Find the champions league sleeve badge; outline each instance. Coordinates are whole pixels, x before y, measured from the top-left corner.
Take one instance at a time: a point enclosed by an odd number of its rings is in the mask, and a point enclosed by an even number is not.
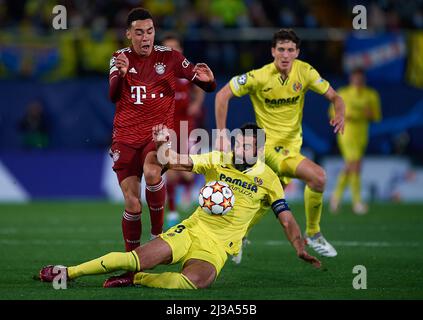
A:
[[[243,75],[240,75],[237,79],[238,84],[241,85],[245,85],[247,82],[247,75],[245,74],[241,74]]]

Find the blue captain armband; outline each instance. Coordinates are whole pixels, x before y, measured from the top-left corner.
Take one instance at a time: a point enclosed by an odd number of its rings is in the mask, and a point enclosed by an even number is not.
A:
[[[289,205],[288,204],[285,199],[280,199],[273,202],[273,204],[271,206],[276,218],[278,218],[279,214],[285,211],[290,211]]]

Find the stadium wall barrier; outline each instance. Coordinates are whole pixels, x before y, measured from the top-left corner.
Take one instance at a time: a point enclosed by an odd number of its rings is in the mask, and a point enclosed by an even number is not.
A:
[[[0,105],[0,152],[22,148],[22,135],[19,129],[19,124],[29,104],[34,101],[40,101],[44,108],[48,120],[51,149],[90,149],[107,148],[110,143],[115,106],[108,99],[108,79],[98,78],[89,78],[53,83],[40,83],[25,81],[0,81],[0,94],[2,98]],[[405,132],[411,137],[407,149],[410,155],[423,154],[423,139],[416,138],[423,136],[423,91],[403,84],[387,83],[369,83],[381,94],[383,121],[371,127],[371,137],[368,152],[378,154],[392,154],[395,137]],[[320,157],[336,150],[336,140],[328,121],[328,100],[310,91],[306,98],[303,125],[304,146],[310,148]],[[246,96],[240,99],[232,99],[227,122],[230,129],[236,128],[248,121],[254,121],[254,114],[250,99]],[[214,106],[214,93],[206,95],[204,106],[204,127],[209,130],[215,127]],[[346,83],[337,79],[328,79],[334,88],[338,88]],[[229,79],[221,79],[217,81],[221,88]]]
[[[119,202],[123,200],[115,174],[112,169],[112,160],[106,150],[72,152],[68,151],[30,152],[16,152],[0,153],[0,202],[24,202],[34,200],[52,200],[97,199]],[[423,168],[414,168],[408,159],[395,157],[366,157],[363,163],[363,198],[367,201],[423,201]],[[337,176],[342,167],[342,160],[338,157],[323,158],[322,164],[327,173],[328,181],[325,196],[327,200],[333,190]],[[286,189],[286,196],[289,201],[302,200],[303,194],[303,186],[301,181],[294,180]],[[204,182],[202,177],[198,176],[196,187],[193,188],[193,199]],[[344,200],[349,200],[348,191]],[[144,193],[141,199],[145,199]]]
[[[383,157],[369,156],[364,158],[362,165],[362,174],[361,178],[362,186],[362,199],[368,202],[377,201],[392,201],[419,202],[423,202],[423,168],[417,168],[412,165],[409,159],[402,157]],[[328,157],[323,159],[322,164],[327,174],[327,183],[325,197],[328,200],[335,187],[337,177],[344,165],[343,160],[339,157]],[[348,189],[343,200],[350,201],[352,198]]]

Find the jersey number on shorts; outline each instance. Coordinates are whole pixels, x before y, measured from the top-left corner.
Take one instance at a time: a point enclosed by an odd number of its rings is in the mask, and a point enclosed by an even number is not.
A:
[[[175,230],[176,233],[181,233],[186,227],[183,225],[178,225]]]

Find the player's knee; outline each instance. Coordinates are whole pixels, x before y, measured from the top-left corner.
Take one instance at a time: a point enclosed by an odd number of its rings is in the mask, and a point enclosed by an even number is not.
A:
[[[210,274],[209,275],[199,274],[192,274],[187,275],[187,278],[195,285],[197,289],[202,289],[207,288],[212,284],[214,279],[214,275]]]
[[[358,161],[354,163],[354,171],[355,173],[359,173],[361,170],[361,163],[362,162]]]
[[[125,207],[128,211],[133,212],[140,212],[141,210],[141,204],[140,199],[136,196],[132,194],[124,194],[125,203]]]
[[[162,168],[159,166],[151,164],[146,164],[144,167],[144,175],[145,181],[147,185],[153,185],[159,183],[161,178],[161,174]]]
[[[210,286],[212,283],[213,282],[208,280],[206,281],[207,280],[203,280],[201,281],[196,284],[196,288],[199,289],[204,289],[210,287]]]
[[[311,189],[319,192],[323,192],[325,188],[326,182],[326,172],[322,169],[317,171],[309,186]]]
[[[346,163],[346,167],[345,165],[346,170],[345,170],[348,174],[354,171],[354,164],[351,162]]]
[[[322,192],[324,191],[327,179],[326,176],[326,172],[323,170],[321,170],[321,171],[317,177],[317,182],[318,190],[319,188]]]
[[[209,270],[203,270],[200,272],[196,272],[193,270],[184,270],[182,273],[199,289],[207,288],[213,283],[216,276],[216,272],[213,268]]]

